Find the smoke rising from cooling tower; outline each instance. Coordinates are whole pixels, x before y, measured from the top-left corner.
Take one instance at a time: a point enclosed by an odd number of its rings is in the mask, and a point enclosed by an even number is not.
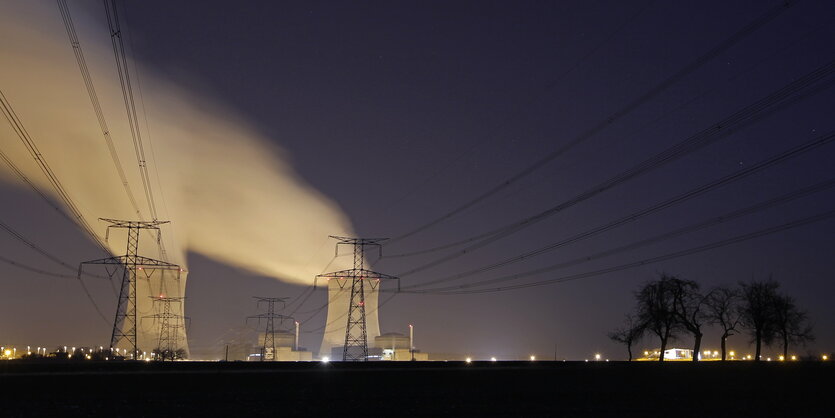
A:
[[[184,265],[186,252],[194,252],[249,271],[296,283],[310,283],[333,256],[328,234],[352,235],[349,221],[336,204],[305,183],[295,173],[282,151],[232,110],[169,83],[139,65],[141,91],[148,123],[140,116],[152,185],[160,219],[173,221],[171,227],[162,227],[169,260]],[[0,86],[48,162],[91,225],[103,238],[105,225],[96,218],[137,219],[121,182],[94,114],[56,5],[48,2],[23,2],[4,6],[0,18],[0,35],[4,40],[0,49]],[[149,218],[148,205],[144,196],[108,34],[100,4],[90,5],[89,11],[71,3],[75,25],[117,152],[143,217]],[[14,132],[3,119],[0,147],[24,173],[44,191],[54,193]],[[0,180],[24,186],[2,163]],[[110,241],[113,254],[124,253],[124,241],[119,237]],[[156,258],[155,246],[144,240],[139,252]]]

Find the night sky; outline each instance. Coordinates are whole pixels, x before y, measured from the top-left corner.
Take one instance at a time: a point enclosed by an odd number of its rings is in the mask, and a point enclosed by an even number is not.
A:
[[[569,201],[834,61],[835,57],[835,4],[822,1],[782,1],[648,2],[314,2],[148,1],[127,3],[123,22],[132,40],[131,56],[156,76],[235,111],[234,115],[280,146],[300,177],[343,209],[359,236],[396,238],[445,215],[524,171],[551,152],[584,138],[562,154],[475,205],[430,228],[385,246],[373,269],[398,276],[468,246],[409,257],[384,257],[441,246],[500,228]],[[599,352],[612,359],[625,358],[625,350],[606,338],[632,308],[635,289],[664,272],[700,282],[704,288],[772,277],[810,313],[818,339],[807,348],[813,354],[835,347],[834,279],[835,219],[829,219],[690,255],[580,279],[515,290],[449,295],[401,293],[380,309],[381,331],[406,333],[414,323],[417,349],[505,358],[554,357],[581,360]],[[412,286],[482,267],[570,238],[748,168],[835,130],[833,74],[785,100],[721,135],[715,141],[569,207],[530,226],[432,268],[402,276],[401,286]],[[474,283],[588,256],[682,228],[835,178],[835,144],[827,144],[621,226],[513,264],[425,288]],[[75,279],[44,277],[2,262],[0,272],[0,344],[41,345],[106,345],[112,326],[100,318]],[[194,353],[219,357],[219,341],[235,333],[256,310],[252,296],[297,296],[306,289],[190,254],[186,312],[192,321],[188,340]],[[757,212],[643,247],[545,273],[468,290],[554,279],[649,259],[789,223],[835,209],[835,186]],[[97,257],[91,241],[30,191],[2,183],[0,219],[72,264]],[[42,257],[6,234],[0,236],[0,254],[9,259],[49,268]],[[309,331],[324,326],[325,311],[307,320],[327,297],[319,290],[295,314]],[[104,25],[105,14],[99,2],[70,2],[79,24]],[[116,304],[109,284],[86,280],[94,299],[110,322]],[[322,331],[302,334],[302,345],[316,351]],[[39,30],[65,36],[59,17],[41,25]],[[748,336],[733,336],[728,348],[747,351]],[[718,334],[711,328],[702,347],[718,350]],[[218,234],[236,234],[221,225],[206,225]],[[15,140],[3,121],[2,144]],[[638,346],[650,348],[659,344],[648,338]],[[165,150],[165,138],[156,138],[158,150]],[[687,336],[673,345],[691,347]],[[58,17],[54,3],[43,7]]]

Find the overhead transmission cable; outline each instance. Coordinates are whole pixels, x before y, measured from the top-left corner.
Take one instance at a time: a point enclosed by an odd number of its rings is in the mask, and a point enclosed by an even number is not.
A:
[[[417,190],[429,183],[442,172],[455,165],[468,155],[477,149],[482,147],[487,140],[494,140],[504,131],[510,121],[517,119],[522,115],[529,114],[528,109],[542,102],[554,88],[579,68],[582,64],[599,51],[653,4],[654,0],[646,3],[644,7],[632,14],[602,40],[591,48],[570,66],[544,85],[536,89],[536,95],[517,107],[514,112],[504,117],[492,127],[490,137],[481,139],[444,165],[401,196],[387,206],[392,206],[406,199]]]
[[[387,253],[382,259],[388,260],[415,256],[427,254],[453,248],[485,238],[498,232],[497,230],[494,230],[448,243],[418,250],[391,254]],[[805,39],[821,29],[823,25],[811,29],[801,36],[793,40],[779,49],[772,52],[769,56],[751,64],[746,68],[726,80],[730,82],[746,74],[755,68],[763,66],[777,52],[793,47],[802,40]],[[665,118],[667,114],[662,114],[627,134],[630,137],[643,131],[651,125]],[[707,95],[709,91],[703,90],[701,93],[676,106],[675,110],[683,109]],[[505,198],[519,192],[518,191],[503,197]]]
[[[138,164],[149,211],[154,220],[158,219],[152,190],[143,147],[137,110],[135,104],[126,54],[124,48],[115,0],[103,0],[107,16],[107,20],[121,87],[135,153]]]
[[[432,293],[480,287],[503,282],[516,280],[586,263],[640,248],[728,222],[772,208],[795,200],[831,189],[835,186],[835,177],[830,179],[741,209],[736,210],[684,227],[635,242],[593,254],[579,257],[566,261],[535,269],[490,279],[478,280],[469,283],[426,289],[415,290],[411,293]]]
[[[73,266],[51,253],[45,250],[28,239],[5,223],[0,220],[0,228],[13,237],[41,255],[55,263],[71,271],[77,271],[77,267]],[[106,279],[105,277],[86,273],[87,276]],[[72,277],[76,277],[78,275],[73,275]]]
[[[654,170],[730,135],[736,131],[751,124],[776,111],[831,86],[832,80],[827,79],[835,70],[835,60],[830,62],[795,80],[754,103],[739,110],[730,116],[607,180],[603,181],[570,199],[541,212],[493,230],[482,235],[486,238],[470,246],[397,275],[402,277],[431,268],[474,251],[500,239],[504,238],[544,220],[564,210],[606,191]]]
[[[127,55],[124,44],[116,0],[103,0],[113,50],[118,74],[135,153],[149,211],[153,220],[159,219],[145,154],[137,108],[134,97]],[[158,244],[161,258],[167,260],[166,250],[163,240],[158,240]]]
[[[54,190],[57,196],[64,204],[66,208],[75,219],[77,225],[82,228],[100,249],[103,253],[108,254],[107,249],[101,239],[92,228],[84,217],[78,207],[67,192],[37,147],[34,141],[17,115],[12,106],[0,89],[0,109],[14,131],[24,144],[27,150],[36,162]],[[87,288],[85,283],[79,277],[78,281],[89,300],[102,320],[109,323]]]
[[[142,218],[135,198],[128,181],[116,149],[99,101],[83,52],[81,44],[76,32],[70,12],[66,0],[57,0],[58,5],[77,63],[101,131],[110,154],[111,159],[118,174],[126,194],[137,217]]]
[[[51,207],[64,218],[71,222],[74,222],[72,218],[63,210],[57,205],[39,188],[11,161],[5,153],[0,148],[0,157],[18,178],[28,186],[46,202]]]
[[[24,270],[47,276],[62,278],[66,278],[75,280],[77,277],[76,275],[72,275],[52,272],[40,269],[5,257],[0,254],[0,261]]]
[[[798,145],[751,166],[696,187],[685,192],[605,224],[577,234],[573,236],[515,256],[481,267],[464,272],[440,278],[426,282],[402,287],[402,289],[408,289],[422,287],[429,285],[456,280],[499,268],[518,262],[524,261],[553,250],[616,228],[675,205],[686,201],[718,188],[740,180],[797,156],[819,148],[835,141],[835,131]]]
[[[84,217],[80,210],[61,183],[47,162],[23,124],[15,112],[11,104],[0,89],[0,109],[14,131],[21,140],[28,151],[52,187],[58,197],[80,227],[85,230],[98,246],[106,253],[106,248],[101,240]]]
[[[609,116],[599,123],[504,181],[483,193],[448,212],[428,222],[390,240],[387,245],[393,244],[437,225],[459,214],[469,208],[485,200],[522,179],[535,172],[581,143],[592,137],[652,99],[700,67],[705,63],[731,48],[743,39],[783,13],[789,7],[793,5],[794,1],[786,1],[768,10],[753,21],[707,52],[637,98]]]
[[[166,215],[170,213],[168,209],[163,183],[161,179],[158,160],[155,151],[154,144],[148,119],[148,113],[145,105],[140,72],[135,59],[133,59],[133,66],[141,111],[142,116],[145,127],[145,137],[147,138],[152,160],[154,162],[153,167],[160,197],[163,205],[163,209]],[[128,3],[124,3],[124,9],[122,13],[127,27],[129,27],[128,7]],[[176,242],[176,230],[173,224],[169,230],[172,237],[172,242]],[[135,51],[132,36],[128,36],[129,47],[131,51]],[[162,256],[166,255],[164,243],[160,242],[160,249]],[[129,34],[129,29],[122,29],[121,34]]]
[[[769,235],[795,228],[820,222],[835,218],[835,209],[829,211],[753,232],[736,236],[704,245],[620,265],[588,272],[575,274],[533,282],[506,286],[483,289],[453,291],[432,293],[436,295],[455,295],[498,292],[522,289],[599,276],[605,274],[656,263],[699,253]],[[421,291],[403,291],[400,293],[418,293]]]

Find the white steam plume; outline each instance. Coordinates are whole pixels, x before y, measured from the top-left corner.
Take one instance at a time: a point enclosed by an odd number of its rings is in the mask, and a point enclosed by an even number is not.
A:
[[[208,99],[185,91],[155,76],[148,68],[141,68],[141,85],[149,126],[140,115],[151,179],[160,219],[171,220],[173,225],[162,230],[170,261],[185,265],[185,254],[191,251],[249,271],[297,283],[309,283],[333,257],[333,247],[326,237],[330,234],[351,235],[350,222],[334,203],[305,183],[294,172],[279,149],[229,109]],[[105,225],[96,218],[136,219],[136,215],[120,181],[98,125],[55,2],[22,2],[0,5],[0,87],[62,183],[95,231],[103,237]],[[121,162],[143,216],[150,217],[133,148],[106,26],[71,2],[76,29]],[[53,192],[5,120],[0,118],[0,147],[41,190]],[[124,254],[124,238],[113,236],[110,244],[113,254]],[[154,257],[158,256],[150,239],[143,239],[139,252]],[[18,183],[5,164],[0,164],[0,180]]]

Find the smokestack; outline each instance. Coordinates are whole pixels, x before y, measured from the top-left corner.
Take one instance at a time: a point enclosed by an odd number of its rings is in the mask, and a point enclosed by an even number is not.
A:
[[[410,332],[409,336],[410,346],[410,352],[411,360],[414,360],[414,328],[412,324],[409,324],[409,328]]]
[[[300,323],[297,321],[295,321],[295,334],[294,347],[294,351],[298,351],[299,349],[299,337]]]

